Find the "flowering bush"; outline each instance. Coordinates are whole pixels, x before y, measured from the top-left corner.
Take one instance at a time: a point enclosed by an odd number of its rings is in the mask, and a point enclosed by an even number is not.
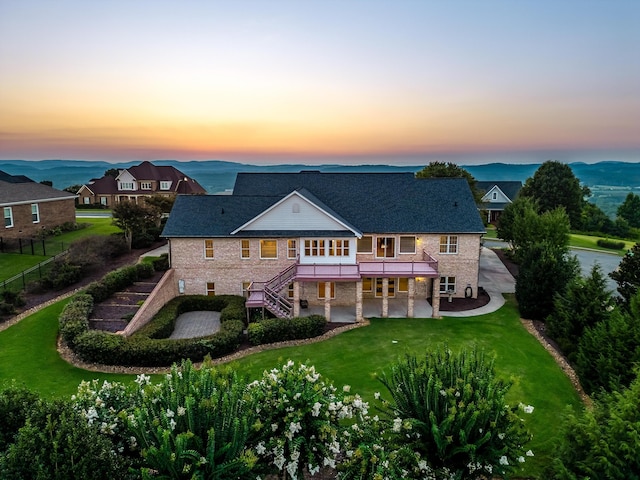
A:
[[[146,467],[142,469],[143,478],[199,479],[253,478],[251,470],[255,462],[255,456],[251,450],[245,448],[251,423],[251,400],[247,395],[247,382],[228,369],[215,369],[207,364],[197,371],[189,361],[184,361],[180,368],[174,365],[163,381],[156,385],[145,385],[142,394],[142,401],[127,418],[128,427],[139,445]]]
[[[289,361],[282,368],[265,371],[261,379],[250,384],[250,394],[255,401],[254,443],[261,473],[280,473],[296,480],[306,471],[313,476],[324,466],[335,468],[343,449],[341,441],[344,427],[341,420],[362,418],[367,414],[368,406],[360,397],[349,393],[350,388],[346,385],[341,392],[324,380],[314,367]]]
[[[534,411],[532,406],[522,404],[512,409],[505,402],[505,396],[511,385],[495,378],[493,363],[476,350],[455,355],[445,348],[426,354],[424,361],[408,355],[404,360],[393,365],[389,375],[379,377],[391,397],[391,401],[386,401],[376,394],[382,414],[369,419],[351,440],[346,459],[341,468],[341,478],[393,478],[399,475],[403,478],[436,479],[455,479],[482,478],[508,474],[534,453],[524,447],[530,436],[517,412],[521,410],[528,414]]]

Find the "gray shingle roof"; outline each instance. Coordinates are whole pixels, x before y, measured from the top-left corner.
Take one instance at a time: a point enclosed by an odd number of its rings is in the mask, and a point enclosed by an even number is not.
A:
[[[416,179],[412,173],[335,173],[301,172],[297,173],[238,173],[233,195],[221,195],[186,197],[179,196],[172,211],[163,233],[165,237],[227,236],[232,231],[253,218],[294,190],[311,194],[332,212],[363,233],[484,233],[484,227],[466,180],[459,178]]]
[[[74,194],[68,192],[55,189],[47,185],[41,184],[33,181],[27,177],[21,176],[13,176],[9,175],[4,172],[0,172],[4,175],[0,175],[0,205],[7,205],[36,202],[37,201],[49,201],[59,199],[75,198]]]

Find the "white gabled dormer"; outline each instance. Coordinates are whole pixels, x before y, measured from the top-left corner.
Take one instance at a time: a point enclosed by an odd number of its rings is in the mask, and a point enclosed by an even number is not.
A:
[[[138,189],[137,181],[129,171],[125,169],[125,170],[120,171],[119,175],[116,177],[117,187],[118,191],[133,191]]]
[[[511,203],[511,201],[507,195],[495,184],[482,198],[482,203]]]

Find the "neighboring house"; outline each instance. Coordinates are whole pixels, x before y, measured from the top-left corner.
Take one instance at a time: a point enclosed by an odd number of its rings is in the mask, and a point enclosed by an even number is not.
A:
[[[363,300],[379,302],[380,316],[387,317],[391,298],[406,305],[406,317],[413,317],[417,303],[431,300],[434,318],[439,316],[440,295],[477,297],[481,237],[485,230],[466,180],[454,178],[417,179],[412,173],[328,173],[304,171],[299,173],[238,173],[232,195],[178,196],[162,235],[168,238],[174,293],[213,295],[226,294],[246,295],[248,308],[262,306],[280,317],[298,316],[305,306],[324,305],[325,316],[330,320],[331,306],[353,307],[356,320],[361,321]]]
[[[4,227],[0,233],[0,237],[7,238],[27,238],[41,234],[44,230],[48,230],[68,222],[75,222],[75,195],[68,192],[57,190],[49,186],[35,182],[29,178],[21,175],[16,176],[0,171],[0,209],[3,213]]]
[[[482,207],[487,216],[486,219],[487,223],[496,224],[503,211],[506,206],[515,200],[522,186],[521,181],[476,181],[476,187],[484,192],[482,199]]]
[[[78,191],[79,203],[86,205],[98,204],[107,207],[112,207],[117,203],[123,201],[130,201],[137,202],[142,198],[153,195],[174,196],[181,194],[206,194],[205,189],[195,180],[189,177],[173,166],[158,166],[146,161],[138,165],[120,171],[116,177],[106,175],[99,179],[93,179],[87,184],[82,186]]]

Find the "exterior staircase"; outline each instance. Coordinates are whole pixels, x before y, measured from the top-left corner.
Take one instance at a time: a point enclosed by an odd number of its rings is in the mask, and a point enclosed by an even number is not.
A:
[[[286,294],[286,290],[295,277],[297,264],[293,264],[279,273],[267,282],[252,282],[249,288],[249,297],[246,303],[246,307],[264,307],[279,318],[291,318],[293,310],[293,304]]]

